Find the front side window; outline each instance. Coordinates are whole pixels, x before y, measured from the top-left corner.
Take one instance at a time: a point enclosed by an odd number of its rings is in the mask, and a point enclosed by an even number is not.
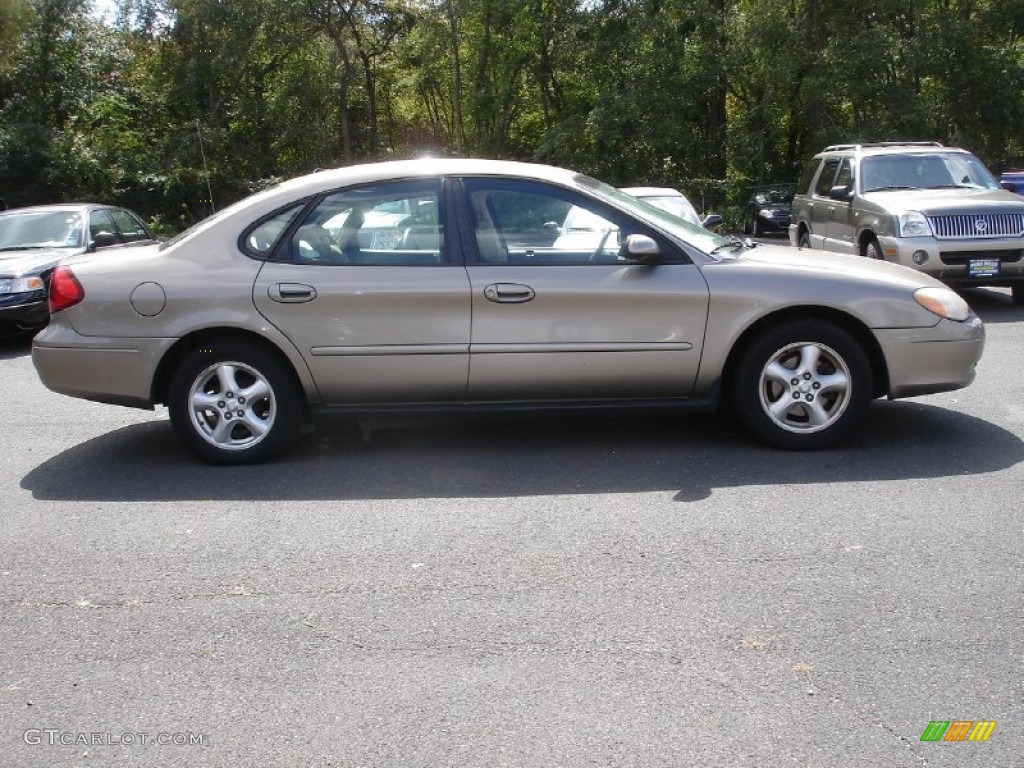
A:
[[[370,185],[329,193],[305,215],[292,235],[287,256],[293,262],[306,264],[421,265],[441,264],[447,260],[441,204],[441,181],[434,179]]]
[[[628,261],[621,253],[621,244],[626,236],[640,232],[639,225],[621,213],[565,189],[527,181],[480,179],[466,179],[466,187],[480,262],[491,264],[607,264]]]
[[[855,175],[853,165],[849,158],[845,158],[841,163],[836,176],[835,181],[833,186],[840,187],[845,187],[852,190],[853,188]]]
[[[142,224],[133,216],[126,211],[118,209],[108,211],[111,217],[119,230],[124,242],[128,243],[137,242],[150,239],[150,234]]]
[[[817,196],[827,197],[834,184],[836,173],[840,163],[840,158],[827,158],[825,162],[818,180],[817,186],[815,192]]]
[[[95,210],[90,213],[89,222],[90,240],[95,241],[100,233],[104,233],[113,235],[119,243],[118,231],[116,226],[108,211],[104,210]]]

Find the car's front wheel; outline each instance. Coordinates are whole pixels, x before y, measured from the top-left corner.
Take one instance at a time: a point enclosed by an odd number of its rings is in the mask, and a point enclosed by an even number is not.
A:
[[[801,229],[800,232],[798,242],[798,247],[804,249],[810,249],[811,245],[809,233],[806,229]]]
[[[772,446],[787,449],[818,449],[827,447],[846,435],[858,422],[873,398],[870,362],[860,343],[846,330],[828,321],[790,320],[763,331],[742,351],[733,380],[733,403],[739,419],[752,434]]]
[[[294,438],[301,421],[300,397],[288,371],[274,354],[258,346],[237,341],[211,342],[189,353],[178,367],[170,386],[168,406],[171,423],[181,442],[201,459],[214,464],[244,464],[262,461],[279,452]]]

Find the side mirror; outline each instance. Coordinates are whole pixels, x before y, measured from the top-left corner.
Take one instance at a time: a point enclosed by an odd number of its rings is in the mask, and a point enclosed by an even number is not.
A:
[[[102,231],[95,234],[92,241],[90,250],[94,250],[98,248],[107,247],[117,244],[117,237],[112,233],[106,231]]]
[[[547,221],[542,225],[542,229],[547,232],[556,235],[561,233],[561,228],[559,224],[554,221]]]
[[[639,264],[656,264],[660,259],[660,249],[656,241],[649,236],[638,234],[634,234],[626,237],[623,243],[622,252],[626,258]]]
[[[722,215],[711,213],[706,216],[702,221],[702,226],[707,229],[711,229],[720,226],[724,223],[724,219]]]
[[[837,201],[849,201],[853,195],[852,188],[849,186],[836,186],[829,189],[828,197]]]

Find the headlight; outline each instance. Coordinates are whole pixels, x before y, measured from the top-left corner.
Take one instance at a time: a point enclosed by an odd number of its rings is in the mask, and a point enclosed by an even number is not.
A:
[[[913,295],[918,304],[940,317],[961,322],[967,319],[970,313],[969,306],[963,298],[948,288],[934,287],[917,289]]]
[[[899,237],[917,237],[932,236],[932,231],[926,218],[923,214],[913,211],[904,213],[899,216]]]
[[[45,284],[42,278],[37,276],[6,279],[0,279],[0,295],[23,293],[44,290]]]

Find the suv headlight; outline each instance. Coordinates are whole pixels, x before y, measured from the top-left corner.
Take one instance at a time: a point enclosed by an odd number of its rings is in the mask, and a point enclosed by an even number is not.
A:
[[[933,233],[926,217],[919,212],[912,211],[901,214],[899,217],[899,237],[919,237],[932,236]]]

